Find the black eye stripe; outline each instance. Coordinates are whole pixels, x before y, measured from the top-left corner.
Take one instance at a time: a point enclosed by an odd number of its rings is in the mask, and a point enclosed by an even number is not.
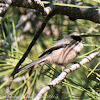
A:
[[[72,35],[71,37],[75,40],[77,41],[81,41],[83,39],[79,36]]]

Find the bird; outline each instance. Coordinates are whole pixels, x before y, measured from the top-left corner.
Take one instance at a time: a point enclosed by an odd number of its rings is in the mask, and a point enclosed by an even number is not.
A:
[[[83,47],[83,43],[82,38],[79,34],[71,34],[69,35],[68,35],[62,39],[57,42],[49,48],[44,51],[40,56],[39,59],[32,62],[18,69],[18,72],[22,71],[20,72],[22,72],[29,69],[29,71],[32,67],[35,68],[40,64],[41,65],[45,63],[49,63],[54,64],[65,66],[70,63],[73,62],[73,61],[77,56],[79,54]],[[43,55],[48,54],[45,56]]]

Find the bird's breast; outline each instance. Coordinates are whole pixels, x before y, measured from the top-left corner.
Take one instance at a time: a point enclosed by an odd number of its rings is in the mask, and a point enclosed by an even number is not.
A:
[[[51,55],[50,53],[51,58],[50,56],[50,62],[53,63],[60,65],[65,65],[71,62],[73,62],[73,61],[76,57],[79,52],[80,52],[83,47],[83,44],[80,42],[75,46],[63,48],[62,48],[52,51]]]

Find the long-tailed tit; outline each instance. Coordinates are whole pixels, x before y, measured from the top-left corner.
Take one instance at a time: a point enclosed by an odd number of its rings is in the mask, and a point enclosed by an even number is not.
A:
[[[45,62],[52,63],[65,66],[67,64],[73,62],[73,61],[76,57],[78,53],[82,50],[83,46],[82,39],[78,34],[73,35],[75,34],[70,34],[72,35],[69,35],[66,37],[60,40],[51,47],[50,48],[45,50],[38,60],[32,62],[24,66],[18,70],[18,72],[20,71],[24,71],[31,68],[37,66],[35,65],[41,64]],[[47,56],[43,56],[48,53],[49,53]]]

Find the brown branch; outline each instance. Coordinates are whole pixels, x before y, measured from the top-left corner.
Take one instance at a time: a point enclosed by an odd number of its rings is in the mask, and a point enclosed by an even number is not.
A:
[[[81,67],[81,65],[85,64],[89,62],[95,58],[99,53],[100,52],[96,52],[92,53],[85,58],[80,61],[80,62],[73,65],[69,67],[66,67],[60,75],[49,83],[48,85],[41,89],[34,99],[32,100],[40,100],[40,97],[41,99],[44,94],[45,93],[55,86],[56,85],[60,83],[66,76],[67,74]]]
[[[38,10],[42,13],[44,13],[44,4],[40,1],[42,0],[13,0],[12,5],[12,6],[23,7],[33,9]],[[6,0],[1,0],[0,3],[4,3],[5,1]]]
[[[59,0],[61,1],[57,0],[59,1],[54,0],[53,2],[55,5],[51,5],[50,3],[50,6],[46,7],[44,7],[43,2],[42,4],[40,0],[30,0],[30,2],[27,0],[13,0],[12,5],[12,6],[23,7],[33,9],[39,10],[42,14],[47,15],[51,12],[53,12],[55,14],[60,14],[69,16],[70,19],[74,21],[77,19],[83,19],[92,21],[96,23],[100,23],[100,14],[99,10],[96,9],[100,9],[100,7],[92,5],[93,4],[89,4],[81,2],[75,2],[75,0]],[[62,6],[61,5],[61,3],[64,4],[62,3],[67,4],[72,4],[77,6],[81,6],[81,7],[71,7],[70,5],[68,6],[69,5],[65,6],[66,5]],[[6,0],[1,0],[0,3],[2,3]],[[60,4],[60,5],[56,5],[55,3],[56,2]],[[82,9],[82,5],[83,6],[88,6],[83,8]]]
[[[100,23],[100,14],[99,10],[96,9],[100,9],[100,7],[95,6],[90,4],[88,4],[81,2],[73,2],[75,3],[70,3],[73,4],[74,5],[69,5],[68,7],[68,5],[64,6],[56,5],[51,5],[45,8],[45,12],[48,14],[53,11],[54,11],[54,14],[60,14],[69,16],[70,19],[74,21],[78,19],[83,19],[92,21],[96,23]],[[74,7],[75,4],[75,6],[79,6],[81,7]],[[85,7],[87,8],[83,7],[82,9],[82,6],[87,6]],[[72,7],[70,6],[74,6]]]
[[[43,2],[42,4],[40,0],[29,0],[32,2],[30,2],[27,0],[13,0],[12,5],[12,6],[23,7],[33,9],[39,10],[41,13],[47,15],[51,12],[53,12],[55,14],[60,14],[69,16],[70,19],[74,21],[78,19],[83,19],[92,21],[96,23],[100,23],[100,14],[99,10],[96,9],[100,9],[100,7],[92,5],[93,4],[89,4],[81,2],[75,2],[75,0],[59,0],[61,1],[57,0],[59,1],[55,0],[53,2],[53,6],[51,3],[48,7],[44,7]],[[79,7],[72,7],[72,5],[67,5],[61,6],[64,4],[62,3],[67,4],[72,4],[77,6],[81,6]],[[1,0],[0,3],[2,3],[6,0]],[[61,5],[56,5],[55,2],[59,3]],[[87,7],[84,7],[85,6]]]

